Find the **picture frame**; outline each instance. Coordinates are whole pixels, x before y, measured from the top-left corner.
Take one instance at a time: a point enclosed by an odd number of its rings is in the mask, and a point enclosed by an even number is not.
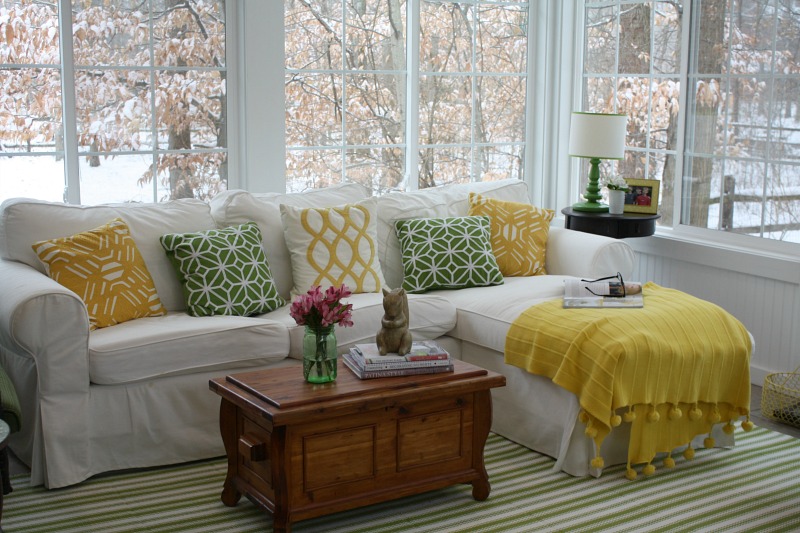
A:
[[[646,179],[626,179],[629,189],[626,193],[623,211],[625,213],[657,214],[658,206],[660,187],[660,180]]]

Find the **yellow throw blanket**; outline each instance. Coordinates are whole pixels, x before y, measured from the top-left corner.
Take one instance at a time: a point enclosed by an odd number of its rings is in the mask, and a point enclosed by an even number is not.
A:
[[[656,468],[651,464],[657,453],[667,453],[664,466],[674,466],[671,451],[680,446],[688,446],[683,455],[689,459],[695,454],[690,444],[695,436],[707,433],[705,447],[715,446],[709,432],[715,423],[726,422],[725,433],[734,431],[732,421],[743,415],[748,417],[741,427],[747,431],[753,427],[749,420],[750,388],[749,366],[751,345],[747,331],[737,319],[716,305],[679,291],[648,283],[643,287],[644,307],[640,309],[563,309],[561,298],[531,307],[520,315],[510,327],[505,344],[505,362],[549,378],[578,397],[581,408],[580,418],[586,425],[586,434],[595,440],[597,455],[590,465],[602,469],[601,444],[606,435],[624,420],[631,423],[627,476],[632,479],[637,475],[631,464],[647,463],[642,472],[649,475]],[[625,408],[622,418],[616,411]]]

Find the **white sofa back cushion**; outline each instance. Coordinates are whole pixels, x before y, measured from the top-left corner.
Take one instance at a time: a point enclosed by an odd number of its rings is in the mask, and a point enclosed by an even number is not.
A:
[[[514,179],[507,180],[450,185],[410,192],[392,193],[378,197],[378,239],[379,257],[384,277],[388,286],[394,288],[401,287],[403,276],[403,269],[400,244],[395,231],[395,222],[402,219],[423,218],[435,218],[459,216],[467,216],[469,207],[469,192],[475,192],[487,197],[503,200],[530,203],[526,182]]]
[[[300,193],[252,193],[241,190],[230,190],[219,193],[211,201],[211,213],[220,228],[252,221],[257,223],[262,233],[263,245],[277,289],[284,298],[289,299],[293,283],[290,253],[286,244],[279,205],[283,204],[295,207],[330,207],[359,202],[369,197],[369,191],[360,184],[350,183],[319,189],[314,189]]]
[[[159,297],[168,311],[183,310],[185,306],[182,291],[175,272],[159,242],[159,237],[164,234],[206,230],[216,228],[208,204],[199,200],[186,199],[156,204],[113,204],[94,206],[81,206],[19,198],[5,200],[0,207],[0,257],[24,263],[46,274],[44,267],[31,248],[33,243],[44,240],[69,236],[92,229],[119,217],[125,221],[152,277]]]

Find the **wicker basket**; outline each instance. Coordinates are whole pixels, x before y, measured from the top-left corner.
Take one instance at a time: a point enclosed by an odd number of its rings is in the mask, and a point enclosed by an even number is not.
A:
[[[774,420],[800,428],[800,366],[794,372],[774,373],[766,375],[761,398],[761,411],[762,415]]]

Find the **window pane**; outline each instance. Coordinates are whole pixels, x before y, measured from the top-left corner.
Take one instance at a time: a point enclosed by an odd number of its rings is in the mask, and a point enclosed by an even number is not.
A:
[[[35,198],[48,201],[59,202],[64,201],[64,164],[63,157],[45,156],[12,155],[5,157],[0,157],[0,202],[9,198],[20,197]]]
[[[117,65],[122,66],[148,66],[152,64],[150,49],[150,16],[148,11],[149,3],[145,2],[139,4],[137,9],[131,10],[128,2],[119,0],[110,0],[101,5],[90,5],[80,2],[72,2],[73,16],[73,39],[74,61],[77,66],[92,67]]]
[[[285,64],[287,69],[342,69],[342,0],[322,0],[311,2],[299,0],[285,0]]]
[[[478,159],[480,166],[480,180],[485,181],[499,180],[510,178],[522,179],[524,166],[524,146],[520,145],[512,145],[504,146],[481,147],[478,150]]]
[[[504,73],[525,72],[526,68],[527,48],[527,5],[521,6],[489,6],[479,8],[478,17],[477,54],[478,72],[493,72]]]
[[[619,80],[617,90],[617,112],[628,115],[626,145],[630,147],[646,148],[649,129],[650,89],[650,78],[624,77]]]
[[[286,173],[286,192],[299,192],[313,188],[327,187],[341,182],[342,168],[341,150],[289,150],[287,154]]]
[[[75,70],[76,115],[79,146],[95,151],[148,150],[153,148],[150,72],[139,70]]]
[[[588,112],[601,113],[614,113],[614,101],[615,79],[611,77],[586,77],[584,91],[584,104],[583,109]]]
[[[657,2],[654,17],[653,40],[653,72],[661,74],[678,74],[680,70],[681,48],[681,13],[683,9],[677,2]]]
[[[466,183],[471,181],[471,150],[467,148],[443,148],[431,147],[420,150],[419,189],[454,183]]]
[[[502,142],[523,141],[525,133],[525,109],[526,77],[480,77],[476,79],[478,93],[475,118],[477,134],[476,142]]]
[[[471,77],[463,76],[430,75],[420,77],[420,117],[419,122],[420,142],[434,144],[467,143],[471,142],[472,98]]]
[[[224,75],[218,71],[159,71],[155,72],[157,87],[155,98],[156,116],[159,133],[159,144],[162,149],[223,148],[227,146],[227,125],[226,93]]]
[[[157,178],[158,195],[156,200],[163,201],[179,198],[189,198],[194,197],[204,200],[208,200],[221,190],[225,190],[227,182],[227,152],[199,152],[197,153],[163,153],[159,156],[158,165],[159,172]],[[147,172],[137,180],[137,184],[148,183],[153,179],[149,168]]]
[[[356,70],[405,70],[405,3],[397,0],[384,0],[369,2],[365,0],[349,0],[347,4],[347,16],[345,28],[345,40],[348,51],[346,68]]]
[[[677,118],[680,107],[680,81],[676,79],[654,80],[652,84],[650,128],[650,148],[658,150],[675,150],[677,141]]]
[[[152,0],[154,32],[154,65],[159,66],[186,67],[211,67],[222,68],[226,66],[225,29],[225,0],[193,0],[187,1],[165,0]],[[129,0],[115,0],[126,6]]]
[[[586,12],[585,31],[585,73],[610,73],[615,72],[617,44],[617,39],[619,30],[617,22],[617,6],[592,8],[587,6]]]
[[[63,133],[61,129],[61,79],[59,70],[48,68],[12,68],[0,67],[0,134],[0,152],[63,151]]]
[[[404,143],[405,131],[403,122],[405,106],[396,101],[399,93],[404,95],[405,75],[394,76],[390,75],[360,74],[346,77],[347,84],[345,88],[348,102],[347,109],[346,140],[348,145],[385,144],[400,144]]]
[[[289,74],[286,79],[286,146],[328,146],[342,142],[341,107],[341,98],[342,90],[340,77],[322,74]]]
[[[153,202],[155,196],[152,181],[145,178],[153,162],[152,154],[146,155],[127,155],[84,157],[80,157],[80,174],[81,202],[86,205],[95,205],[108,202]]]
[[[420,6],[420,70],[424,72],[471,72],[473,63],[471,29],[473,26],[473,8],[469,5],[444,1],[440,2],[431,2],[423,0]]]
[[[620,34],[619,39],[618,72],[629,74],[646,74],[651,72],[651,7],[649,3],[643,3],[627,4],[621,9],[619,14]]]
[[[60,49],[58,23],[58,8],[55,2],[37,2],[5,0],[2,7],[7,9],[6,15],[0,22],[0,33],[3,37],[0,41],[0,64],[23,64],[56,65],[60,64]]]
[[[405,150],[400,148],[374,149],[363,148],[348,150],[346,174],[348,180],[365,185],[375,194],[380,194],[397,188],[403,182],[405,163]]]

